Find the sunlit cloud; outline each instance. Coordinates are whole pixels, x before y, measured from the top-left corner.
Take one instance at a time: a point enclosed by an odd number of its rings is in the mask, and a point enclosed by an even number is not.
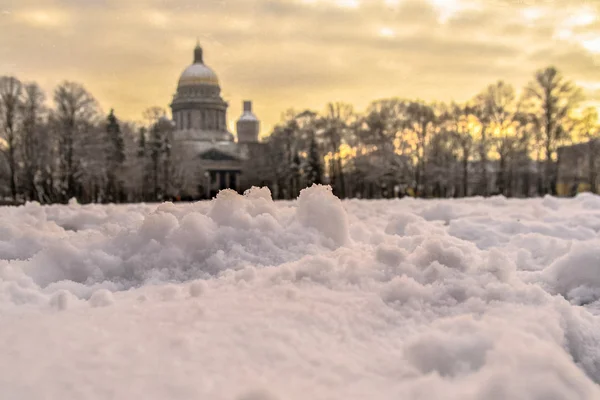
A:
[[[598,20],[598,15],[592,7],[588,6],[584,6],[576,9],[572,8],[564,11],[557,10],[555,14],[559,20],[556,26],[553,38],[559,40],[582,46],[591,53],[600,53],[600,31],[593,28],[593,24]]]
[[[556,39],[561,40],[568,40],[573,38],[574,34],[572,30],[568,28],[562,28],[557,30],[554,36]]]
[[[354,9],[359,7],[360,5],[360,1],[358,0],[335,0],[336,5],[337,5],[340,7],[348,8],[352,8]]]
[[[586,26],[592,24],[598,17],[595,15],[594,10],[589,7],[585,7],[584,9],[578,10],[572,14],[567,17],[563,23],[566,26],[571,27]]]
[[[600,81],[594,82],[596,81],[587,81],[579,80],[575,83],[579,86],[580,86],[585,89],[590,90],[600,90]]]
[[[596,36],[596,37],[590,39],[586,39],[582,41],[582,45],[589,51],[595,53],[600,54],[600,37]]]
[[[68,22],[69,18],[68,14],[59,10],[53,10],[34,9],[30,10],[17,11],[14,16],[17,21],[34,27],[43,28],[54,28],[62,26]]]
[[[301,0],[301,3],[314,6],[321,5],[332,5],[337,7],[344,8],[354,9],[359,8],[361,4],[361,0]]]
[[[169,17],[163,12],[154,10],[146,13],[146,18],[149,23],[157,27],[163,28],[167,27],[167,26],[169,22]]]
[[[401,0],[384,0],[384,4],[389,7],[393,7],[393,8],[397,7],[401,4]]]
[[[533,24],[534,23],[542,17],[544,13],[543,9],[539,7],[526,7],[521,10],[521,14],[524,19],[529,23]]]
[[[450,18],[457,13],[461,11],[465,7],[461,0],[428,0],[436,9],[438,13],[440,22],[444,23]]]

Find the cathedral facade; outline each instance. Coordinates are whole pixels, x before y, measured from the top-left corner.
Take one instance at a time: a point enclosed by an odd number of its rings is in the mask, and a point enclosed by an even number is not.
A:
[[[227,120],[228,103],[221,97],[221,90],[218,78],[214,71],[205,64],[203,50],[198,43],[194,51],[193,63],[186,68],[181,75],[171,106],[174,130],[173,135],[173,155],[186,172],[182,192],[186,197],[201,198],[211,198],[220,190],[228,188],[238,191],[244,190],[240,183],[240,175],[244,173],[244,165],[254,153],[253,149],[260,146],[258,138],[260,123],[252,111],[252,102],[244,100],[244,111],[236,125],[237,136],[228,131]]]

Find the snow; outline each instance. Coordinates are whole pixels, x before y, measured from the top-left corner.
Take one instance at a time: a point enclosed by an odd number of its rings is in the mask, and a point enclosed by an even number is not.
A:
[[[267,188],[254,188],[243,196],[224,190],[213,201],[190,204],[84,205],[42,206],[35,204],[0,208],[0,396],[7,399],[164,399],[269,400],[322,399],[599,399],[600,389],[600,197],[582,194],[573,199],[546,198],[517,200],[500,197],[457,200],[338,200],[326,186],[305,189],[297,201],[273,202]]]

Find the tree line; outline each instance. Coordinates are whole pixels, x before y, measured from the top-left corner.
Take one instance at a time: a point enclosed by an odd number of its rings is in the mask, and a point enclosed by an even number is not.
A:
[[[358,112],[348,103],[330,103],[322,113],[307,110],[302,112],[288,111],[259,148],[251,150],[242,175],[244,185],[269,185],[276,198],[295,198],[301,189],[313,183],[329,183],[338,197],[376,198],[409,195],[427,197],[450,197],[499,194],[510,196],[529,196],[555,193],[558,169],[556,158],[558,146],[574,142],[588,142],[589,185],[596,192],[598,147],[598,115],[592,107],[575,114],[583,100],[582,91],[555,68],[549,67],[537,72],[528,85],[519,92],[512,86],[502,81],[490,85],[469,101],[446,103],[395,98],[373,101],[365,112]],[[14,77],[0,76],[0,195],[4,203],[35,201],[42,203],[66,202],[75,197],[81,202],[130,202],[175,199],[184,183],[184,167],[173,156],[173,125],[162,108],[152,107],[144,112],[142,124],[119,120],[113,110],[103,115],[95,98],[80,84],[66,81],[53,90],[50,106],[46,95],[36,83],[24,83]]]
[[[301,188],[314,182],[328,181],[338,197],[386,198],[407,195],[425,197],[455,197],[498,194],[523,197],[556,193],[558,169],[557,150],[560,146],[578,142],[587,142],[589,167],[589,188],[597,193],[597,171],[599,167],[598,116],[594,108],[579,109],[584,99],[581,89],[552,66],[538,71],[527,85],[519,91],[506,82],[500,81],[490,85],[468,101],[461,103],[428,102],[396,98],[373,101],[363,113],[357,113],[349,103],[330,103],[322,113],[287,111],[266,141],[268,155],[258,161],[253,170],[275,184],[278,198],[294,198]]]
[[[95,98],[81,84],[65,81],[56,87],[52,96],[52,106],[48,106],[47,97],[37,83],[24,83],[14,77],[2,76],[0,80],[0,150],[3,156],[0,162],[0,201],[5,204],[21,203],[25,201],[37,201],[41,203],[64,203],[75,197],[79,202],[122,202],[163,200],[169,190],[169,183],[177,180],[171,161],[170,152],[173,127],[164,110],[157,107],[150,108],[143,113],[144,122],[136,123],[118,120],[112,109],[107,116],[103,114]]]

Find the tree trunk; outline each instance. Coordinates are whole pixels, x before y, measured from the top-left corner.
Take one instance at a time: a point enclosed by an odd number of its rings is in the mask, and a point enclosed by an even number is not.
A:
[[[337,159],[338,171],[338,180],[340,188],[340,198],[346,198],[346,192],[345,177],[343,172],[343,168],[341,159]]]
[[[552,153],[550,148],[547,144],[546,151],[546,159],[544,183],[544,194],[551,194],[552,192],[552,174],[553,176],[552,169]]]
[[[546,172],[542,170],[541,155],[542,150],[538,148],[536,152],[536,180],[537,192],[539,196],[543,196],[544,194],[544,187],[543,182],[545,173]]]
[[[468,154],[465,154],[463,161],[463,178],[462,176],[463,184],[463,197],[467,197],[468,195]]]
[[[422,197],[426,197],[429,195],[428,186],[427,176],[426,165],[424,158],[423,159],[421,163],[421,173],[422,175],[421,180],[423,189],[422,192]]]
[[[554,140],[554,129],[551,112],[551,105],[547,103],[546,108],[546,122],[545,126],[546,132],[546,144],[545,142],[546,161],[544,177],[544,194],[548,194],[551,193],[551,182],[552,154],[552,147]],[[550,93],[548,93],[546,98],[550,98]]]
[[[481,193],[484,197],[489,195],[488,190],[487,164],[487,151],[486,140],[487,142],[486,134],[486,130],[484,125],[482,131],[482,142],[480,148],[481,172],[480,182],[481,188]]]
[[[74,153],[73,144],[73,126],[68,126],[68,130],[66,140],[66,168],[65,187],[66,201],[73,197],[74,185],[73,158],[73,151]]]
[[[158,159],[154,161],[153,169],[153,173],[154,199],[156,201],[158,201],[158,194],[159,190],[158,185]]]
[[[509,197],[513,197],[514,195],[514,168],[515,170],[514,159],[513,162],[510,162],[508,168],[506,180],[506,189],[507,191],[506,196]]]
[[[590,191],[593,193],[597,193],[596,180],[597,180],[596,163],[596,144],[592,138],[589,142],[588,166],[589,170],[589,177]]]
[[[497,184],[499,193],[503,195],[506,195],[506,179],[505,181],[506,173],[506,156],[503,151],[500,153],[499,164],[499,171]]]
[[[14,202],[18,201],[17,200],[16,172],[15,141],[13,127],[10,128],[8,139],[8,157],[10,173],[10,184],[11,194]]]
[[[420,188],[422,184],[422,172],[421,168],[422,164],[421,147],[421,137],[418,137],[417,142],[417,147],[416,151],[417,157],[417,162],[415,170],[415,191],[417,196],[420,196],[421,192]],[[422,126],[421,129],[423,129]]]

